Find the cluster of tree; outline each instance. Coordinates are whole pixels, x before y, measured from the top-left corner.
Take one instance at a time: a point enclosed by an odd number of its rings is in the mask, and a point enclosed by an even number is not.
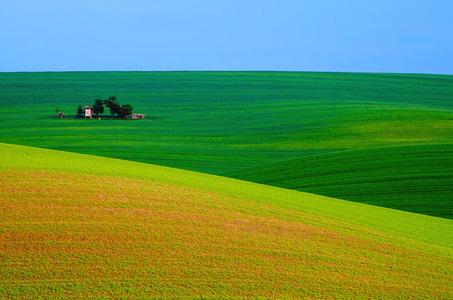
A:
[[[96,99],[94,104],[92,108],[93,112],[98,119],[99,114],[103,114],[105,109],[104,105],[110,109],[110,114],[113,115],[117,114],[119,119],[128,119],[132,113],[133,107],[129,104],[121,105],[116,101],[116,96],[112,96],[105,100],[101,100],[100,98]],[[77,109],[77,115],[80,116],[85,112],[81,105]]]
[[[120,119],[127,119],[132,113],[133,108],[130,104],[120,105],[117,101],[115,96],[111,96],[106,100],[96,99],[96,101],[94,105],[93,106],[93,111],[97,117],[99,113],[103,113],[104,109],[103,105],[104,105],[110,109],[110,114],[113,115],[117,114]]]

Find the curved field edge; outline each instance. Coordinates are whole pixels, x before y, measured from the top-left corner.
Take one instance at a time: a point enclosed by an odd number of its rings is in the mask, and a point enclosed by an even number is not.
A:
[[[431,145],[407,145],[345,151],[293,159],[223,174],[224,176],[290,189],[352,201],[451,219],[453,218],[453,192],[451,188],[453,184],[453,144],[433,144]]]
[[[319,215],[321,217],[331,218],[339,221],[368,227],[373,229],[430,244],[448,248],[444,250],[451,254],[453,247],[453,221],[429,216],[362,204],[290,190],[200,173],[146,164],[94,156],[5,144],[0,143],[0,154],[3,158],[0,162],[0,170],[37,170],[58,171],[87,174],[144,179],[180,187],[194,188],[229,196],[253,201],[256,203],[277,205],[283,208]]]
[[[232,187],[219,191],[227,179],[171,169],[106,159],[96,161],[96,157],[14,146],[0,146],[1,154],[7,154],[0,167],[1,232],[0,239],[0,295],[7,298],[84,298],[88,297],[201,299],[257,299],[263,298],[286,299],[310,298],[315,299],[390,299],[409,298],[416,299],[451,298],[453,283],[453,252],[451,247],[445,247],[409,238],[404,234],[391,234],[369,225],[359,225],[344,218],[314,210],[307,204],[325,197],[295,192],[300,209],[288,209],[281,206],[279,200],[285,198],[284,190],[273,188],[250,191],[253,184],[235,181],[236,190]],[[260,200],[260,191],[268,192],[267,201]],[[421,215],[419,226],[428,226]]]

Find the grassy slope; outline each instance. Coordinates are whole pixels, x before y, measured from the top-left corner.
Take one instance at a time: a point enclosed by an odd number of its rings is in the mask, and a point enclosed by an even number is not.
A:
[[[296,190],[369,204],[415,212],[452,219],[453,215],[453,192],[451,188],[453,184],[451,173],[453,169],[453,145],[438,145],[397,146],[362,150],[345,151],[290,160],[223,174],[229,177]]]
[[[10,145],[0,144],[0,185],[1,223],[0,257],[0,288],[3,296],[32,297],[84,297],[88,296],[143,297],[157,296],[198,298],[202,295],[213,297],[246,297],[381,298],[450,298],[453,284],[453,221],[360,204],[215,176],[125,161]]]
[[[347,150],[342,157],[343,161],[349,161],[344,155],[353,155],[354,151],[382,147],[409,145],[451,145],[453,138],[452,86],[453,76],[394,74],[373,74],[262,72],[96,72],[92,73],[0,73],[0,142],[10,143],[103,156],[168,166],[215,174],[225,174],[272,163],[305,161],[314,155],[333,153]],[[141,121],[54,119],[56,106],[69,115],[74,114],[77,104],[92,104],[97,97],[105,98],[112,94],[117,96],[121,103],[132,103],[136,112],[146,113],[148,118]],[[426,208],[419,204],[415,209],[410,202],[390,203],[392,207],[432,214],[431,204],[447,191],[433,188],[431,184],[437,173],[429,172],[431,177],[424,181],[416,178],[417,185],[430,191],[425,198]],[[389,178],[381,177],[382,173],[373,174],[375,169],[370,169],[367,176],[386,181],[385,188],[390,199],[399,200],[392,192],[400,188],[401,180],[389,182],[396,173],[388,172]],[[351,200],[382,204],[379,194],[370,192],[363,198],[353,196]],[[361,173],[361,168],[347,172],[349,179],[342,177],[343,182],[349,181],[349,185],[357,185],[356,178]],[[337,188],[338,194],[325,194],[348,200],[346,190]],[[340,169],[331,169],[331,174],[323,174],[328,177],[343,172],[341,163],[336,165]],[[448,211],[434,213],[439,216],[450,215],[452,210],[446,197]],[[293,169],[278,171],[302,178],[302,174],[294,174]]]
[[[0,142],[10,143],[124,159],[216,174],[273,162],[333,151],[405,144],[450,143],[453,138],[452,122],[453,76],[321,73],[249,72],[95,72],[91,73],[0,73],[0,111],[2,118],[0,125]],[[131,103],[137,113],[146,113],[148,118],[143,121],[125,122],[113,120],[56,120],[54,111],[57,106],[68,115],[73,115],[78,104],[92,104],[97,97],[106,98],[110,95],[116,95],[121,103]]]

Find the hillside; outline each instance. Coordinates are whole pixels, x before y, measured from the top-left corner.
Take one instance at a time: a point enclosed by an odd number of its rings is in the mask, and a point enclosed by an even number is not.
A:
[[[453,219],[453,192],[451,188],[453,184],[453,145],[449,144],[443,145],[438,145],[397,146],[360,150],[345,151],[313,156],[270,164],[223,174],[225,176],[270,185],[369,204]]]
[[[370,298],[383,299],[412,298],[416,299],[451,298],[453,281],[453,221],[345,201],[215,176],[127,161],[12,145],[0,144],[0,210],[0,238],[0,293],[7,298],[71,298],[104,297],[198,299],[202,296],[213,299],[228,298],[233,299],[258,297],[295,299],[300,298]]]
[[[297,159],[309,155],[382,146],[450,143],[453,139],[452,112],[453,106],[452,76],[393,74],[264,72],[69,72],[65,73],[0,73],[0,111],[2,118],[0,125],[0,142],[16,144],[116,158],[161,165],[214,174],[219,174],[283,160]],[[146,113],[146,119],[141,121],[95,120],[56,119],[56,106],[69,116],[75,115],[78,104],[93,104],[96,98],[105,99],[114,94],[120,103],[133,105],[135,113]]]
[[[223,174],[254,181],[318,193],[342,199],[374,204],[450,218],[453,210],[451,196],[445,186],[451,183],[452,175],[442,176],[451,166],[451,160],[445,152],[427,151],[436,165],[432,170],[423,163],[431,163],[430,159],[395,152],[409,170],[404,176],[391,150],[384,155],[387,159],[376,158],[376,148],[421,149],[428,147],[451,149],[453,138],[453,76],[414,74],[311,73],[295,72],[67,72],[63,73],[0,73],[0,142],[129,160],[219,175]],[[56,106],[69,116],[74,115],[78,105],[93,104],[96,98],[105,98],[116,95],[121,104],[133,104],[134,112],[147,114],[145,120],[124,121],[105,118],[98,120],[55,119]],[[297,173],[298,165],[306,163],[312,165],[306,171],[311,177],[306,183],[304,174]],[[265,173],[267,168],[273,169],[271,176],[289,176],[291,182],[281,182],[281,178],[271,179]],[[353,162],[358,152],[366,165],[360,166]],[[318,170],[311,161],[316,162],[317,157],[325,157]],[[248,170],[257,170],[257,176],[240,175]],[[338,155],[341,163],[327,159]],[[380,181],[375,184],[365,182],[373,179]],[[368,172],[363,168],[370,162]],[[382,187],[385,193],[376,193]],[[381,161],[383,167],[375,168]]]

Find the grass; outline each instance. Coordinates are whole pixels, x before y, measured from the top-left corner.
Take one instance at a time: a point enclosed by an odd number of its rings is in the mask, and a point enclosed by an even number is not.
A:
[[[66,73],[0,73],[0,111],[2,118],[0,125],[0,142],[74,152],[161,165],[213,174],[239,174],[244,170],[258,168],[264,170],[270,165],[287,165],[316,159],[314,155],[340,155],[343,162],[354,159],[355,153],[362,153],[364,161],[372,163],[372,158],[366,159],[367,152],[373,157],[377,148],[399,146],[451,147],[453,139],[452,76],[412,74],[304,73],[290,72],[70,72]],[[331,171],[324,181],[339,175],[343,183],[357,187],[348,192],[344,187],[311,187],[300,180],[303,174],[277,168],[280,172],[297,178],[296,182],[278,185],[298,189],[308,187],[307,191],[320,193],[338,198],[392,207],[449,218],[452,210],[450,196],[443,186],[451,181],[451,175],[441,179],[441,187],[436,189],[432,183],[437,180],[437,169],[430,171],[419,162],[406,160],[400,155],[406,165],[413,164],[408,174],[419,174],[418,167],[430,174],[426,180],[407,178],[406,182],[393,179],[399,176],[390,170],[386,179],[383,168],[368,170],[367,177],[381,180],[384,184],[385,193],[381,195],[373,192],[381,186],[356,182],[356,175],[364,170],[356,164],[357,170],[342,171],[343,164],[333,164],[337,169],[323,167]],[[101,120],[56,119],[56,106],[69,116],[74,114],[78,104],[92,104],[96,98],[105,98],[115,94],[121,103],[132,103],[135,113],[147,113],[147,119],[138,121],[123,121],[105,118]],[[434,209],[430,204],[447,195],[440,208]],[[413,181],[421,195],[411,195],[408,191]],[[384,166],[391,170],[399,162],[392,160]],[[438,161],[442,158],[436,154],[434,160]],[[389,197],[388,201],[383,201],[382,196]],[[449,168],[447,164],[440,172]],[[404,190],[400,196],[398,190]]]
[[[316,154],[336,151],[405,144],[452,143],[452,76],[379,74],[253,72],[82,72],[78,73],[0,73],[0,112],[3,117],[0,127],[0,142],[40,147],[169,166],[212,174],[219,174],[249,167]],[[116,95],[121,103],[132,103],[135,112],[148,114],[144,121],[93,120],[55,119],[57,106],[68,115],[74,115],[78,104],[92,104],[96,98],[106,98],[110,95]]]
[[[239,299],[323,299],[327,298],[356,299],[453,299],[453,224],[451,219],[451,166],[453,77],[432,75],[264,72],[84,72],[78,73],[0,73],[0,211],[0,298],[60,298]],[[68,115],[75,114],[77,105],[92,104],[96,98],[106,98],[115,94],[121,103],[133,104],[135,113],[147,113],[147,119],[140,121],[56,119],[55,107]],[[265,185],[205,174],[224,174],[260,182]],[[334,199],[341,198],[397,208],[397,210]],[[418,213],[437,215],[441,218],[401,211],[409,206]],[[328,195],[334,198],[300,192],[296,189]],[[65,151],[56,151],[25,147],[30,146]]]
[[[349,200],[369,204],[453,219],[453,193],[450,187],[453,186],[453,178],[451,174],[453,167],[453,148],[450,144],[442,145],[395,146],[370,149],[345,151],[313,156],[265,165],[224,174],[222,175],[249,181]]]
[[[410,298],[415,299],[452,298],[453,282],[453,222],[449,220],[350,202],[232,179],[134,162],[12,145],[0,144],[0,207],[2,211],[0,226],[0,291],[3,298],[114,298],[232,299],[259,298],[296,299],[302,298],[389,299]]]

